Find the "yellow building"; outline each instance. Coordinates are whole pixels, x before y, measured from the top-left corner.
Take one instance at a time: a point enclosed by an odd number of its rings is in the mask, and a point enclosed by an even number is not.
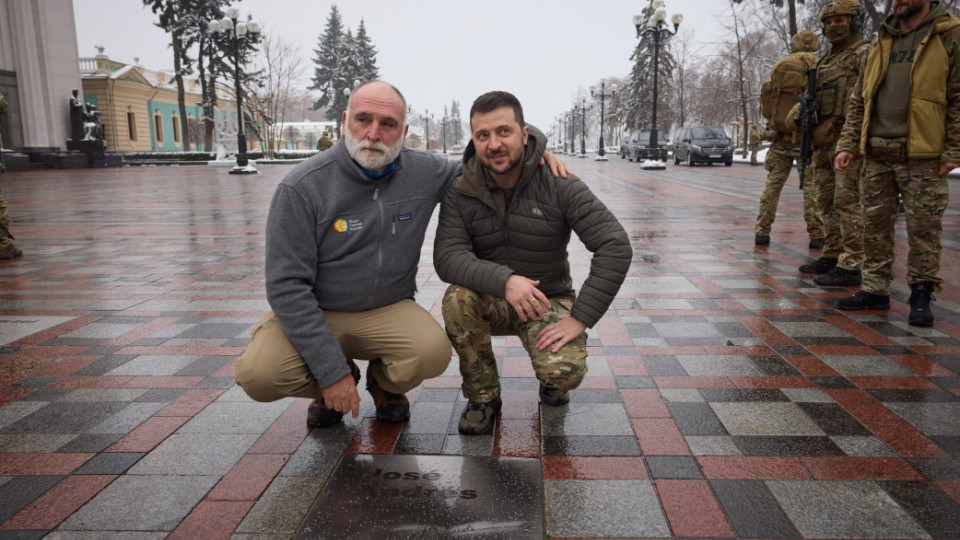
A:
[[[174,152],[183,150],[184,133],[182,133],[176,83],[171,72],[151,70],[139,65],[131,65],[112,60],[101,49],[96,57],[79,59],[84,101],[96,106],[103,126],[107,150],[122,152]],[[185,100],[191,151],[203,150],[202,98],[200,80],[196,77],[184,77]],[[236,124],[236,107],[233,92],[225,84],[218,84],[218,108],[232,126]]]

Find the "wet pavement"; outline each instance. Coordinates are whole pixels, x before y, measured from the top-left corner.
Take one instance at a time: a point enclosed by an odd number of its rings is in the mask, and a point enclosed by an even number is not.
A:
[[[907,326],[906,235],[900,221],[891,311],[840,312],[832,303],[856,288],[819,288],[796,268],[818,253],[808,249],[795,173],[785,189],[769,247],[753,246],[753,225],[765,175],[761,166],[673,166],[652,172],[613,156],[610,162],[566,159],[622,221],[634,243],[634,263],[614,306],[589,334],[589,373],[566,407],[538,405],[537,382],[518,338],[497,338],[504,405],[493,436],[460,437],[455,424],[463,405],[455,359],[446,373],[413,392],[411,422],[399,425],[380,424],[364,391],[361,417],[324,431],[305,427],[306,399],[255,404],[233,383],[235,360],[246,344],[249,330],[267,307],[263,289],[263,230],[269,198],[289,165],[263,165],[258,176],[231,176],[224,170],[199,166],[7,173],[0,177],[23,258],[0,263],[0,539],[207,538],[266,539],[351,537],[336,525],[377,516],[369,499],[387,493],[375,484],[339,499],[334,487],[351,478],[350,466],[437,467],[453,497],[416,495],[423,503],[406,524],[379,538],[487,538],[475,529],[457,526],[456,501],[478,502],[464,493],[490,493],[494,511],[509,490],[532,508],[534,524],[515,529],[505,538],[960,538],[960,201],[953,197],[944,223],[943,292],[937,295],[933,329]],[[439,318],[439,301],[445,287],[432,270],[432,229],[422,254],[417,300]],[[571,265],[578,284],[589,270],[589,254],[574,240]],[[506,472],[513,482],[477,482],[479,468]],[[481,507],[471,519],[490,524]]]

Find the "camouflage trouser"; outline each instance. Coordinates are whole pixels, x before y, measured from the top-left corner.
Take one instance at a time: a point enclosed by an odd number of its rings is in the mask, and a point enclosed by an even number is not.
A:
[[[863,262],[863,236],[862,205],[860,183],[862,160],[858,158],[853,160],[845,171],[839,172],[833,170],[834,145],[814,151],[813,164],[816,189],[816,206],[819,213],[823,218],[825,238],[821,256],[829,258],[839,258],[838,266],[846,270],[858,270]]]
[[[898,214],[898,193],[902,198],[906,214],[906,225],[909,248],[907,263],[907,283],[932,282],[936,291],[940,291],[942,280],[937,276],[940,267],[942,220],[949,198],[947,177],[939,175],[940,159],[915,159],[902,162],[893,162],[867,157],[864,163],[863,186],[864,216],[864,253],[862,290],[875,294],[887,295],[893,275],[895,225]]]
[[[3,195],[2,190],[0,190],[0,252],[13,248],[13,235],[9,232],[10,221],[7,210],[7,207]]]
[[[543,385],[568,391],[579,386],[587,370],[586,332],[569,342],[556,353],[536,348],[537,335],[547,326],[569,316],[573,299],[551,299],[551,306],[542,319],[524,323],[506,300],[477,292],[462,286],[450,285],[442,301],[442,311],[448,336],[459,357],[463,395],[471,401],[486,403],[500,396],[499,375],[491,341],[493,335],[517,335],[530,357],[536,376]]]
[[[769,148],[764,163],[764,167],[768,172],[767,183],[760,200],[758,216],[754,232],[759,235],[769,235],[771,228],[776,216],[780,195],[790,173],[798,153],[792,145],[783,141],[774,141]],[[806,222],[808,232],[811,238],[821,238],[823,227],[819,216],[814,212],[812,197],[814,190],[813,183],[805,180],[804,185],[804,218]],[[805,175],[809,178],[809,168]],[[811,196],[808,202],[808,190]]]

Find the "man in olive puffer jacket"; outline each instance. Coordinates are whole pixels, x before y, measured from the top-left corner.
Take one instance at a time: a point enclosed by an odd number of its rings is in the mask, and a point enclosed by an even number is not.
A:
[[[553,406],[569,402],[568,391],[578,386],[586,372],[586,328],[593,326],[607,310],[625,278],[633,254],[627,234],[615,217],[578,178],[556,179],[539,162],[546,143],[526,128],[520,102],[508,92],[491,92],[478,97],[470,111],[472,138],[463,159],[462,174],[443,198],[434,249],[434,261],[439,277],[450,284],[441,303],[447,334],[459,356],[463,394],[470,400],[460,419],[459,432],[467,434],[489,433],[501,405],[499,380],[491,335],[518,335],[531,358],[540,386],[540,401]],[[572,286],[567,248],[572,230],[593,254],[590,272],[578,295]]]

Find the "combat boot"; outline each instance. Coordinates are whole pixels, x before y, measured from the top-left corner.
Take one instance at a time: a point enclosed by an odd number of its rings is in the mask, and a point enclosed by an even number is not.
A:
[[[4,248],[0,249],[0,260],[7,260],[22,257],[23,253],[24,252],[11,243]]]
[[[838,258],[831,258],[821,257],[818,259],[800,266],[798,270],[802,273],[811,274],[825,274],[837,266]]]
[[[860,290],[851,296],[841,299],[837,301],[836,307],[843,310],[853,310],[876,309],[885,310],[890,308],[889,295],[879,295]]]
[[[814,281],[817,285],[826,286],[839,286],[860,285],[862,282],[861,270],[847,270],[836,266],[825,274],[815,278]]]
[[[908,320],[909,325],[921,327],[929,327],[933,326],[934,318],[931,308],[931,301],[936,299],[933,295],[933,283],[929,282],[919,282],[910,285],[912,293],[909,299],[910,309]]]
[[[307,425],[312,427],[321,428],[325,428],[330,427],[340,422],[343,417],[343,413],[326,407],[322,397],[309,405],[307,416]],[[351,359],[348,359],[348,363],[355,381],[355,384],[359,382],[361,376],[359,368]]]
[[[560,406],[569,403],[569,393],[560,389],[547,386],[541,383],[539,389],[539,396],[542,403],[553,406]]]
[[[458,427],[459,433],[470,435],[479,435],[489,433],[492,431],[495,418],[501,409],[502,405],[502,401],[499,396],[490,402],[485,403],[469,401],[463,412],[459,421]]]
[[[823,238],[811,238],[807,246],[811,249],[816,249],[824,247],[825,239]]]
[[[374,362],[378,362],[381,360],[373,360],[368,364],[367,373],[367,389],[373,399],[376,409],[376,418],[380,421],[386,423],[395,423],[409,421],[410,413],[410,405],[408,400],[404,394],[394,394],[383,389],[378,383],[376,379],[371,372],[371,368]]]
[[[766,235],[756,234],[755,237],[755,245],[770,245],[770,236]]]

